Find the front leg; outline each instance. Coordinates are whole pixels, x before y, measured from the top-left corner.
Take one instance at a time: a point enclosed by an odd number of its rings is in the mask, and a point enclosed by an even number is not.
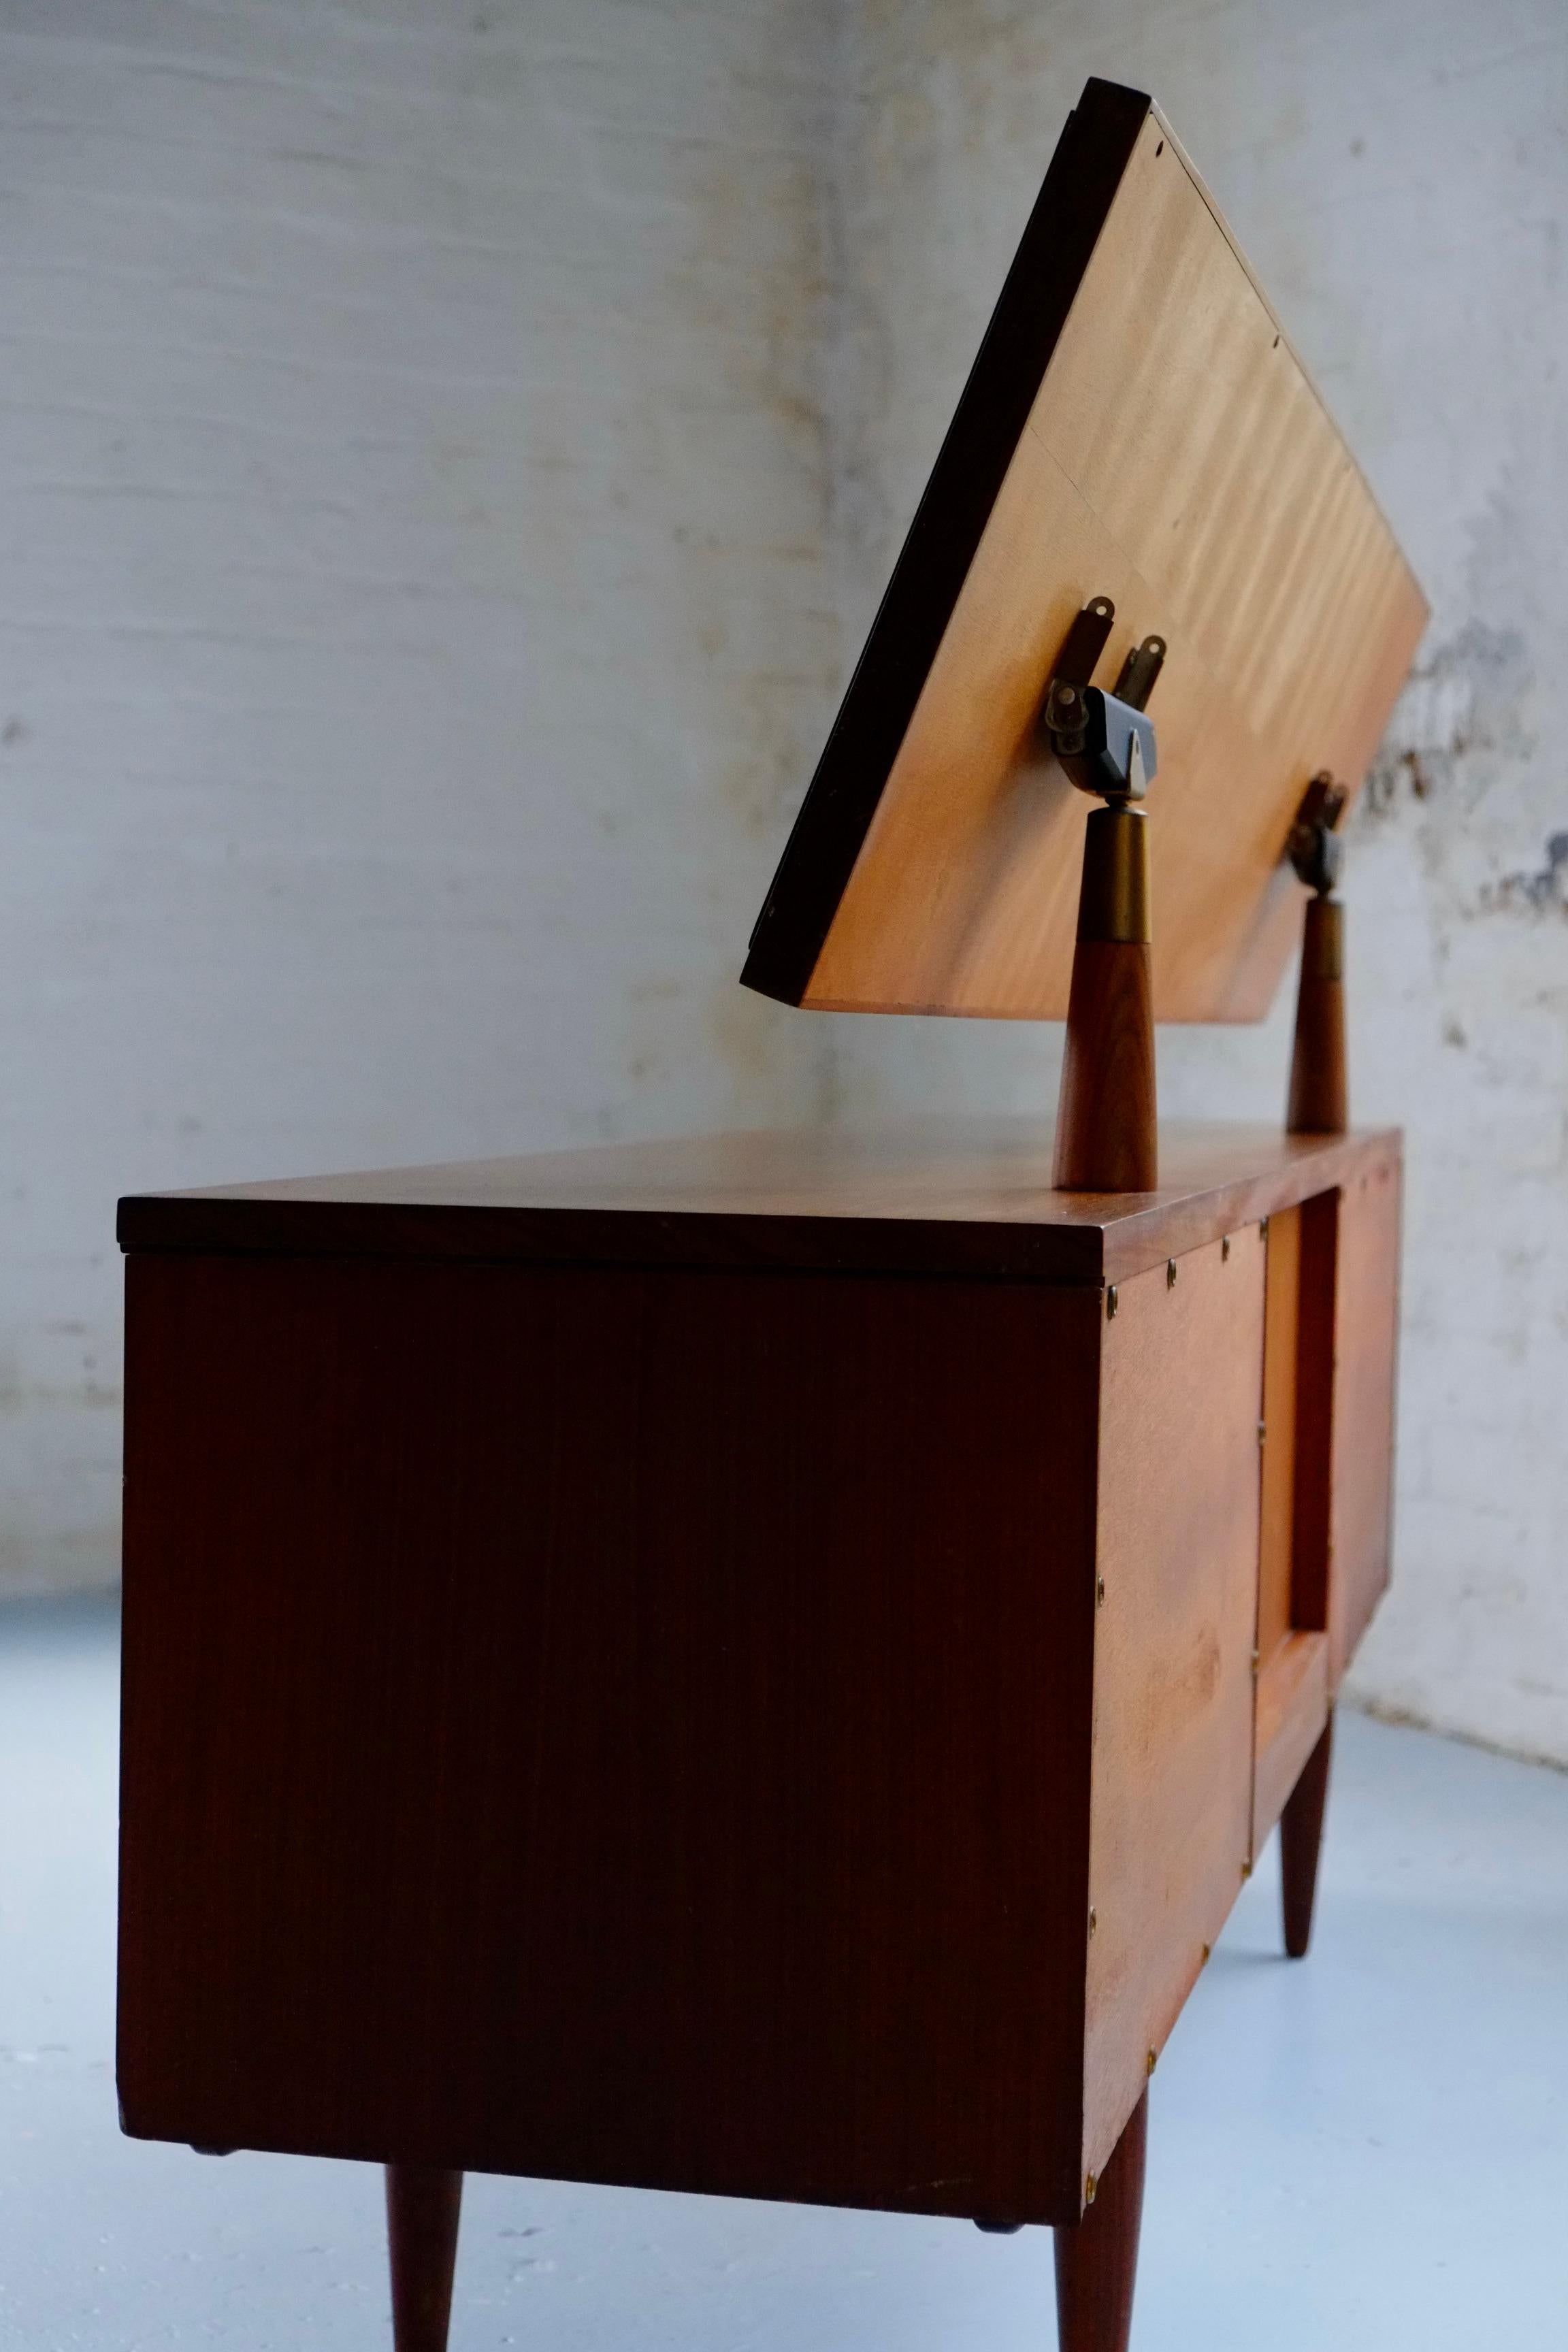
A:
[[[463,2177],[461,2172],[429,2166],[387,2165],[385,2174],[395,2352],[446,2352],[454,2275]]]
[[[1146,2091],[1130,2117],[1113,2154],[1095,2184],[1095,2197],[1076,2226],[1058,2226],[1054,2232],[1059,2352],[1128,2352],[1145,2176],[1147,2102]]]
[[[1331,1709],[1327,1724],[1286,1805],[1280,1822],[1283,1906],[1286,1950],[1295,1959],[1306,1956],[1310,1939],[1331,1755],[1333,1719]]]

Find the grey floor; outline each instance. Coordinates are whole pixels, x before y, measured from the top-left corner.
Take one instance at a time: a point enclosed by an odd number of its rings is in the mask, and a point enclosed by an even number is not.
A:
[[[1262,1865],[1173,2039],[1152,2088],[1149,2195],[1134,2340],[1139,2352],[1563,2351],[1568,2330],[1568,1779],[1351,1717],[1342,1726],[1317,1947],[1304,1967],[1279,1958],[1277,1864]],[[388,2343],[377,2176],[370,2168],[245,2155],[220,2161],[118,2137],[111,2065],[116,1621],[102,1602],[0,1610],[0,2346],[38,2352],[177,2346],[380,2352]],[[468,2184],[452,2351],[588,2352],[1043,2352],[1051,2341],[1049,2233],[985,2240],[970,2226],[485,2179]]]

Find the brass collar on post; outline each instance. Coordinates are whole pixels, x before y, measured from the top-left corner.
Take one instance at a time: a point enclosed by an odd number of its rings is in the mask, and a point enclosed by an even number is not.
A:
[[[1152,941],[1147,819],[1142,813],[1125,804],[1112,803],[1091,812],[1087,821],[1077,935],[1079,941],[1148,944]]]
[[[1336,898],[1322,896],[1308,902],[1303,936],[1302,976],[1311,981],[1342,982],[1343,977],[1343,904]]]

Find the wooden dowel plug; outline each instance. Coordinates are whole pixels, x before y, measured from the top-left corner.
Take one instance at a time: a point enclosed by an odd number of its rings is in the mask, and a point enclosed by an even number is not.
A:
[[[1289,1133],[1341,1134],[1348,1128],[1347,1074],[1343,988],[1343,907],[1339,899],[1321,894],[1307,901],[1287,1119]]]
[[[1086,824],[1083,874],[1058,1118],[1053,1181],[1057,1189],[1089,1192],[1146,1192],[1157,1185],[1157,1134],[1146,817],[1130,807],[1115,805],[1093,811]]]
[[[447,2352],[463,2177],[462,2172],[427,2166],[387,2165],[385,2174],[395,2352]]]
[[[1076,2226],[1058,2227],[1054,2233],[1059,2352],[1127,2352],[1130,2339],[1146,2162],[1147,2095],[1145,2091],[1126,2125],[1114,2153],[1095,2185],[1095,2197]]]

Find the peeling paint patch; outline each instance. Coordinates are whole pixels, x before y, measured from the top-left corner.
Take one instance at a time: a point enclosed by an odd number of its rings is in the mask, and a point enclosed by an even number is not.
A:
[[[1483,887],[1482,903],[1489,908],[1526,910],[1537,913],[1568,914],[1568,832],[1554,832],[1545,843],[1545,864],[1534,873],[1518,872],[1505,876],[1498,883]]]
[[[1535,744],[1524,714],[1535,680],[1522,634],[1470,622],[1452,638],[1436,647],[1410,677],[1368,775],[1361,807],[1366,821],[1387,818],[1405,802],[1449,799],[1467,810],[1479,803],[1504,768],[1528,758]]]

